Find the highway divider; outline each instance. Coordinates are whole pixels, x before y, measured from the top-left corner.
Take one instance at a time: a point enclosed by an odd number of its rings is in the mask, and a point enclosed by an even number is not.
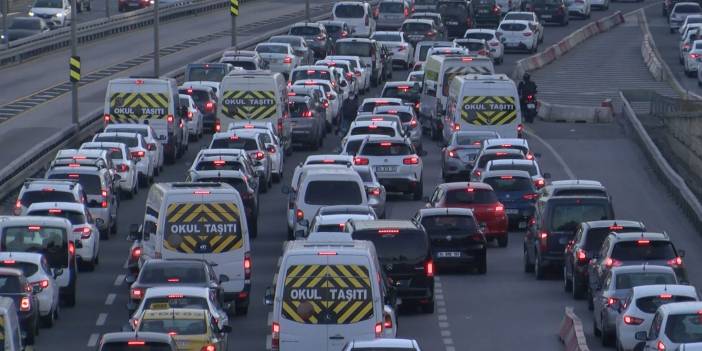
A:
[[[589,351],[589,347],[587,345],[586,339],[582,323],[579,317],[574,312],[572,307],[565,307],[565,311],[563,319],[560,326],[559,334],[559,338],[563,343],[565,347],[565,351]]]
[[[74,126],[68,126],[50,138],[42,141],[26,152],[11,163],[0,169],[0,200],[11,194],[23,184],[25,180],[43,171],[45,166],[51,161],[59,150],[78,146],[103,128],[103,108],[99,108],[81,116],[78,128]],[[287,33],[289,26],[283,27],[242,42],[237,46],[241,49],[246,49],[273,36]],[[227,48],[204,57],[193,63],[217,62],[224,51],[232,49]],[[172,78],[182,82],[185,68],[183,67],[163,74],[162,76]],[[324,14],[310,19],[314,21],[327,19],[330,14]]]
[[[42,54],[70,46],[70,25],[62,28],[10,42],[9,47],[0,50],[0,67],[18,64]],[[77,39],[80,44],[106,37],[114,34],[126,32],[152,25],[153,21],[153,8],[145,8],[105,18],[85,22],[77,25]],[[230,1],[222,0],[187,0],[159,7],[160,20],[165,21],[228,7]],[[240,3],[249,2],[255,0],[241,0]]]
[[[588,39],[592,37],[605,32],[625,22],[625,16],[621,11],[617,11],[613,14],[588,24],[575,31],[566,37],[537,54],[527,57],[516,62],[511,78],[516,82],[520,81],[525,73],[537,70],[555,61]],[[561,122],[611,122],[613,118],[611,108],[605,107],[590,107],[559,105],[555,105],[539,100],[539,111],[538,115],[542,120]]]

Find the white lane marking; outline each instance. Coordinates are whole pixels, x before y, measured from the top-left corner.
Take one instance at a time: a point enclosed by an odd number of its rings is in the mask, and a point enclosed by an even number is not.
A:
[[[441,282],[440,277],[435,277],[435,281],[434,283],[435,287],[434,292],[435,304],[439,306],[436,310],[437,319],[440,332],[446,351],[455,351],[454,342],[451,336],[450,325],[448,321],[447,311],[445,297],[443,293],[443,287]]]
[[[267,326],[269,326],[269,328],[272,324],[272,312],[268,312],[267,319]]]
[[[440,322],[438,323],[440,328],[443,329],[448,329],[450,325],[449,324],[448,322]]]
[[[115,293],[112,293],[108,294],[106,299],[105,301],[105,305],[112,305],[117,297]]]
[[[266,336],[266,350],[271,350],[272,348],[272,338],[270,334]]]
[[[443,307],[437,309],[437,313],[441,314],[445,314],[447,313],[447,309]]]
[[[443,341],[445,345],[452,345],[453,343],[453,339],[451,338],[444,338]]]
[[[561,156],[549,143],[539,136],[530,128],[528,128],[528,136],[533,137],[547,148],[552,155],[553,155],[564,170],[570,179],[576,179],[574,172],[570,168],[565,161]]]
[[[443,289],[441,288],[435,288],[434,290],[435,294],[443,294]]]
[[[437,316],[438,320],[441,321],[446,321],[447,319],[447,315],[443,314],[441,314]]]
[[[124,274],[119,274],[116,278],[115,277],[114,286],[121,286],[123,283],[125,279],[126,275]]]
[[[450,330],[441,330],[441,336],[444,337],[450,337],[451,335],[451,334]]]
[[[106,313],[100,313],[96,321],[96,326],[103,326],[105,323],[108,316],[108,314]]]
[[[441,300],[436,300],[435,302],[437,306],[445,306],[445,301]]]
[[[94,333],[90,335],[87,345],[88,347],[92,348],[96,346],[99,338],[100,334]]]
[[[442,294],[435,294],[435,299],[443,300],[444,299],[444,295]]]
[[[456,351],[455,347],[451,346],[446,346],[446,351]]]

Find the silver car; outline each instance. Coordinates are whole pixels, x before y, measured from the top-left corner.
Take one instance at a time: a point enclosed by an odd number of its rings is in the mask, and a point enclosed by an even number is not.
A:
[[[442,149],[442,179],[447,182],[454,178],[468,179],[473,168],[476,160],[482,148],[483,141],[494,138],[499,138],[499,134],[492,132],[458,131],[453,134],[446,147]]]
[[[376,30],[383,29],[398,29],[405,20],[409,18],[411,13],[409,4],[404,0],[381,0],[378,6],[378,15],[376,21]]]
[[[422,127],[419,121],[414,108],[410,106],[379,106],[374,109],[374,114],[386,114],[399,116],[406,136],[409,137],[414,147],[420,152],[423,150],[422,135]]]
[[[323,138],[326,130],[325,125],[325,115],[312,105],[310,97],[306,96],[294,96],[289,98],[290,117],[292,125],[292,139],[294,143],[300,143],[308,145],[314,150],[316,150],[323,145]]]
[[[702,8],[698,3],[694,2],[680,2],[675,4],[671,12],[669,17],[669,21],[670,33],[674,33],[680,28],[682,24],[685,20],[688,15],[698,14],[702,14]]]
[[[257,45],[255,49],[259,54],[268,64],[269,69],[273,72],[281,72],[286,79],[289,77],[291,71],[299,65],[301,61],[300,57],[296,56],[294,51],[291,45],[287,43],[268,43],[264,42]]]
[[[379,182],[376,174],[370,166],[364,166],[358,165],[353,167],[360,175],[364,183],[368,199],[368,203],[373,209],[379,218],[385,218],[385,207],[387,194],[384,186]]]

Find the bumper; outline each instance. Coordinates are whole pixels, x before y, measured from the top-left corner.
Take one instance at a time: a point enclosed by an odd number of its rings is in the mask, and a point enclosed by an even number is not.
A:
[[[34,331],[34,327],[37,322],[37,314],[33,311],[29,313],[18,313],[18,317],[20,321],[21,330],[25,333],[30,333]]]
[[[555,252],[548,252],[546,253],[541,253],[541,258],[544,265],[558,266],[562,266],[564,263],[564,256],[562,252],[557,253]]]
[[[189,135],[196,135],[198,132],[198,121],[191,120],[191,121],[186,122],[187,127]]]
[[[148,163],[146,159],[142,159],[136,164],[136,168],[140,176],[144,176],[148,175],[149,171],[149,168]],[[190,127],[188,126],[189,131],[190,131]]]
[[[405,177],[379,178],[378,181],[382,185],[387,189],[391,191],[410,191],[415,189],[419,184],[419,180],[413,175]]]
[[[634,338],[636,332],[643,331],[647,331],[648,328],[645,329],[627,326],[623,326],[620,321],[617,326],[616,331],[618,342],[621,346],[623,350],[628,351],[634,350],[635,346],[641,342]]]
[[[216,116],[213,112],[208,114],[204,114],[203,117],[203,129],[210,131],[212,131],[213,130],[216,123]]]
[[[76,249],[76,256],[80,259],[84,261],[91,261],[95,256],[94,242],[92,238],[88,240],[82,239],[81,238],[81,242],[84,247]]]
[[[505,51],[510,50],[527,50],[531,48],[533,44],[533,43],[518,41],[520,42],[503,42]]]
[[[96,224],[99,230],[107,230],[110,222],[110,217],[109,208],[94,207],[90,207],[89,210],[90,214],[96,219]]]
[[[432,251],[432,255],[433,261],[436,265],[448,267],[455,266],[462,266],[468,264],[480,263],[486,254],[486,248],[482,246],[478,248],[474,248],[457,250],[456,248],[434,248]],[[451,252],[453,254],[444,254],[447,252]]]
[[[408,301],[415,302],[422,302],[432,300],[434,296],[434,284],[432,279],[430,284],[426,286],[420,287],[398,287],[396,291],[397,291],[397,296],[402,299],[403,303]]]
[[[568,8],[568,11],[570,15],[576,15],[583,16],[587,15],[587,11],[586,7],[582,6],[580,7],[574,7]]]
[[[250,294],[251,286],[250,282],[248,282],[243,284],[243,289],[235,291],[227,290],[223,293],[223,299],[225,303],[229,303],[233,302],[239,304],[245,301],[248,304]]]
[[[120,189],[126,192],[131,191],[134,187],[134,179],[126,172],[122,173],[117,173],[119,174],[121,178],[119,182],[119,185]]]
[[[505,210],[507,214],[509,224],[513,226],[519,226],[520,230],[526,228],[526,222],[533,216],[535,211],[533,206],[527,207],[514,207],[506,206]],[[523,226],[521,225],[522,221],[524,224]]]

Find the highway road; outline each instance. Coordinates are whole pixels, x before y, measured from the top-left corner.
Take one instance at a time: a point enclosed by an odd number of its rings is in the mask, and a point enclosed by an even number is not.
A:
[[[488,249],[488,275],[440,273],[436,291],[437,305],[436,314],[402,313],[399,318],[399,336],[416,338],[425,350],[561,350],[556,334],[564,306],[573,306],[585,324],[591,349],[599,351],[598,340],[591,336],[591,315],[583,301],[574,301],[563,291],[559,274],[555,272],[544,282],[522,272],[522,233],[511,233],[509,246],[503,249],[495,247]],[[616,217],[643,220],[651,230],[666,230],[679,248],[687,249],[686,263],[693,284],[702,284],[702,238],[681,212],[654,173],[625,126],[616,123],[601,125],[537,123],[529,126],[528,139],[534,150],[542,154],[540,161],[543,170],[551,173],[554,179],[580,178],[601,180],[613,195]],[[129,224],[140,220],[143,216],[146,191],[142,190],[134,199],[123,201],[119,213],[119,234],[101,245],[100,265],[95,272],[81,274],[79,278],[79,301],[77,307],[62,310],[61,319],[53,329],[42,329],[35,350],[56,350],[56,344],[67,350],[87,350],[94,346],[101,333],[120,330],[127,318],[125,306],[129,292],[123,282],[123,265],[130,244],[124,240]],[[261,196],[260,233],[252,247],[253,273],[252,302],[248,316],[233,318],[233,332],[230,337],[230,350],[264,350],[268,332],[267,319],[270,308],[262,304],[263,292],[271,283],[282,244],[286,237],[285,211],[286,197],[280,193],[280,185],[275,185],[268,193]],[[66,124],[69,108],[65,95],[0,124],[0,162],[22,148],[9,143],[28,143],[24,140],[52,131],[49,125],[35,134],[26,134],[32,123]],[[425,194],[429,194],[439,182],[439,145],[425,139]],[[175,68],[222,45],[223,39],[168,56],[164,61],[165,70]],[[175,165],[166,168],[156,181],[177,181],[185,179],[185,172],[197,151],[208,142],[192,143],[186,156]],[[133,48],[134,52],[119,50],[125,38],[138,37],[139,33],[132,33],[89,45],[96,53],[112,44],[121,61],[148,49],[148,44]],[[407,218],[424,204],[393,196],[387,212],[389,218]],[[101,82],[87,87],[92,92],[81,95],[83,112],[101,105]],[[572,21],[569,27],[546,27],[546,44],[550,45],[587,21]],[[295,12],[301,4],[279,1],[261,1],[259,6],[270,6],[270,11]],[[299,149],[286,162],[285,183],[289,182],[292,168],[311,152]],[[201,34],[188,31],[164,31],[167,41],[176,42]],[[41,67],[54,67],[38,64],[42,59],[21,66],[17,69],[35,70],[50,76],[59,74]],[[514,62],[525,55],[508,54],[503,65],[496,69],[501,72],[510,73]],[[174,28],[185,26],[195,32],[203,19],[186,19],[172,23]],[[24,133],[9,140],[2,136],[14,124],[25,124]],[[611,11],[618,9],[626,12],[647,4],[613,3]],[[328,135],[322,152],[331,152],[338,144],[338,136]],[[135,74],[150,70],[149,62],[118,74]],[[47,85],[47,81],[26,84],[28,90]],[[10,78],[1,72],[0,85],[6,79],[15,79],[21,83],[21,76]],[[394,79],[404,79],[406,72],[395,71]],[[264,13],[251,14],[252,23]],[[593,11],[593,20],[606,14]],[[379,89],[373,89],[367,96],[377,96]],[[218,31],[217,23],[213,21],[210,31]],[[42,119],[40,115],[50,113],[52,119]],[[2,96],[15,93],[3,89]]]

